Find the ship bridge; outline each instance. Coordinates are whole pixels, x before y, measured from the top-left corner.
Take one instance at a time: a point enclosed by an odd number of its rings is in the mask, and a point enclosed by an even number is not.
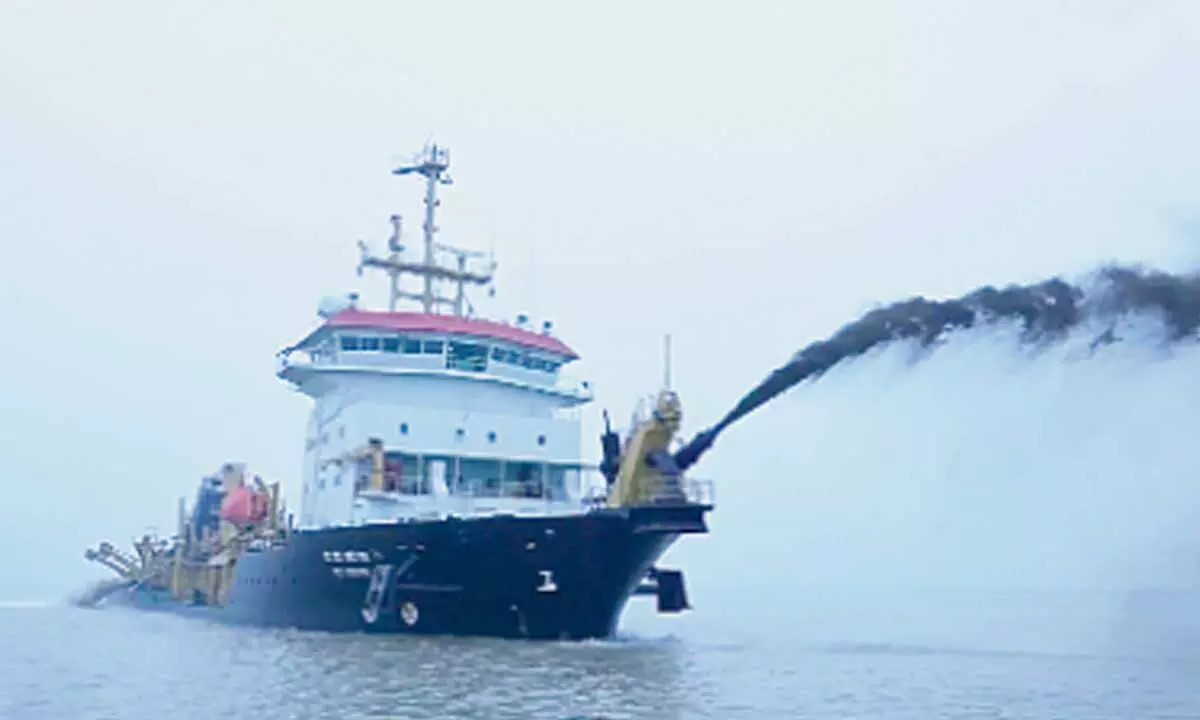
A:
[[[493,513],[536,514],[581,512],[604,480],[581,461],[579,408],[593,399],[589,384],[562,371],[580,356],[554,334],[549,321],[535,327],[523,314],[509,322],[476,317],[467,289],[491,285],[496,265],[493,258],[435,241],[438,186],[450,184],[448,151],[433,145],[394,173],[425,178],[423,244],[410,252],[402,242],[402,218],[393,214],[387,254],[375,255],[361,242],[358,271],[380,271],[390,278],[387,310],[360,308],[357,294],[323,301],[318,311],[322,324],[278,355],[277,375],[314,401],[305,442],[304,482],[299,525],[309,528]]]
[[[566,407],[586,403],[593,398],[589,384],[561,372],[561,368],[580,357],[562,341],[550,335],[548,326],[539,333],[501,322],[420,312],[370,311],[348,308],[331,316],[324,324],[295,345],[280,352],[278,375],[312,398],[321,397],[336,385],[336,376],[354,373],[462,381],[516,388],[554,398],[555,404]]]

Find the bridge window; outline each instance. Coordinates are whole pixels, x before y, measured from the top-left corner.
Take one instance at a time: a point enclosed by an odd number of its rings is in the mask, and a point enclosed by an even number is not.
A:
[[[446,368],[474,372],[480,372],[486,370],[488,350],[485,345],[470,343],[450,342],[446,363]]]
[[[418,339],[405,339],[403,342],[403,352],[406,354],[420,354],[422,350],[422,342]]]
[[[560,360],[544,358],[522,351],[496,346],[491,349],[490,356],[492,362],[544,372],[552,374],[556,373],[563,364]]]
[[[434,354],[438,355],[443,354],[444,342],[439,340],[426,340],[423,344],[423,350],[424,354]]]
[[[384,352],[392,353],[396,353],[399,351],[400,343],[400,339],[397,337],[389,337],[382,340],[382,348]]]
[[[393,348],[395,340],[382,338],[378,336],[366,336],[342,335],[339,339],[340,347],[342,351],[362,352],[377,352],[385,348],[390,340],[393,344]]]

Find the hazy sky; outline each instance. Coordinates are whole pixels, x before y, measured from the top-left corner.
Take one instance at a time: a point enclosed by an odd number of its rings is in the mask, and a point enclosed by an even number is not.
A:
[[[542,3],[96,3],[5,0],[0,5],[0,307],[8,341],[2,361],[7,500],[0,511],[0,548],[42,543],[53,562],[72,564],[82,546],[110,533],[117,541],[151,523],[169,531],[176,497],[224,460],[237,459],[288,483],[298,476],[307,403],[274,378],[274,352],[313,328],[319,296],[356,289],[378,304],[385,279],[353,277],[358,238],[382,243],[392,212],[406,213],[416,232],[420,184],[388,175],[391,166],[431,137],[451,147],[454,184],[442,197],[444,240],[496,250],[500,269],[495,313],[548,318],[585,359],[579,366],[620,418],[659,378],[660,335],[670,330],[689,432],[710,421],[777,363],[870,305],[910,293],[955,294],[975,286],[1079,272],[1112,258],[1182,268],[1200,260],[1196,201],[1200,6],[1190,2],[824,3]]]

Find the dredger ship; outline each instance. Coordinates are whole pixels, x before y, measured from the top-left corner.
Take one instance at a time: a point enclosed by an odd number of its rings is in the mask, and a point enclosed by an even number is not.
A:
[[[393,214],[386,253],[375,255],[361,242],[358,271],[379,270],[390,278],[387,311],[360,308],[357,294],[320,301],[320,326],[278,355],[277,376],[314,401],[306,431],[299,512],[287,512],[277,482],[266,483],[238,463],[224,463],[216,474],[202,480],[191,508],[181,498],[177,532],[169,538],[142,537],[131,554],[104,542],[86,556],[112,569],[118,577],[89,589],[81,605],[116,604],[199,615],[236,623],[317,630],[497,636],[517,638],[578,639],[611,636],[630,597],[653,594],[661,613],[689,610],[682,572],[655,566],[661,556],[681,535],[707,533],[706,514],[713,509],[712,483],[684,475],[712,438],[670,451],[682,418],[678,395],[665,386],[621,436],[605,421],[599,465],[582,462],[579,409],[594,399],[589,383],[572,381],[560,371],[580,357],[544,324],[535,329],[524,315],[507,322],[476,318],[467,288],[491,287],[496,264],[492,257],[437,242],[438,187],[450,184],[448,150],[430,145],[393,174],[424,178],[423,243],[416,258],[401,242],[402,220]]]

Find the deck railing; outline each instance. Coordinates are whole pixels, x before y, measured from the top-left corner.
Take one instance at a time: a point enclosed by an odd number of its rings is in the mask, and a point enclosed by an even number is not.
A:
[[[482,366],[475,360],[456,360],[449,363],[442,362],[437,356],[372,353],[348,359],[338,355],[326,353],[313,353],[298,349],[279,351],[276,356],[276,375],[294,368],[331,368],[335,367],[389,371],[427,373],[442,372],[472,374],[496,379],[502,382],[515,382],[537,387],[548,387],[557,392],[590,399],[594,394],[589,382],[566,373],[558,372],[554,374],[529,371],[520,373],[530,377],[520,377],[504,373],[490,372],[490,366]],[[430,358],[437,360],[437,364],[428,364]],[[501,370],[512,366],[500,365]]]
[[[482,478],[466,478],[456,483],[444,477],[445,489],[436,486],[438,480],[427,476],[407,476],[396,486],[381,490],[366,488],[356,489],[356,496],[364,499],[396,503],[421,499],[445,498],[448,502],[501,501],[514,501],[530,505],[546,505],[571,506],[587,508],[603,505],[607,502],[608,488],[603,476],[593,468],[578,468],[579,476],[561,487],[532,482],[526,483],[511,481],[492,482]],[[680,484],[689,502],[711,505],[715,503],[714,483],[710,479],[685,477]]]

